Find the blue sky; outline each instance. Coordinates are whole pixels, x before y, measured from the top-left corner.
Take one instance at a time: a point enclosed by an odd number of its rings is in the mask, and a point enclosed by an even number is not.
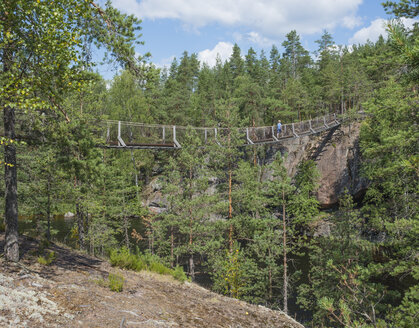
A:
[[[295,29],[300,36],[303,46],[311,52],[317,49],[316,42],[321,36],[324,29],[332,34],[336,44],[345,45],[364,43],[368,40],[375,41],[380,34],[385,34],[384,21],[390,17],[385,13],[380,0],[113,0],[113,5],[125,13],[133,14],[142,19],[142,30],[144,45],[137,48],[139,54],[150,52],[152,56],[151,61],[159,67],[168,66],[175,57],[180,58],[183,52],[196,53],[201,61],[213,66],[217,53],[224,61],[230,56],[232,47],[236,42],[240,47],[244,56],[251,46],[259,53],[263,49],[268,57],[273,43],[282,51],[281,45],[287,33]],[[108,79],[112,77],[110,69],[101,72]]]

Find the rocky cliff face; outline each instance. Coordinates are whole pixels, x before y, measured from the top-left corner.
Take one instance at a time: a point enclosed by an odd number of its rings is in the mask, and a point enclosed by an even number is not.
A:
[[[358,197],[363,194],[368,185],[367,181],[360,176],[360,156],[359,141],[360,123],[356,122],[349,125],[344,125],[328,131],[315,135],[307,136],[299,138],[286,140],[280,143],[266,147],[266,155],[262,162],[268,164],[273,161],[278,152],[284,155],[287,154],[287,159],[285,164],[290,175],[294,176],[296,172],[298,164],[303,160],[310,159],[314,160],[320,173],[319,188],[316,196],[323,208],[331,207],[337,204],[339,196],[344,192],[345,188],[354,196]],[[143,204],[160,213],[164,207],[164,198],[161,193],[158,181],[158,177],[154,177],[146,189],[146,199]],[[268,179],[272,177],[272,172],[266,172],[264,179]]]
[[[324,208],[330,207],[337,204],[339,196],[344,192],[345,188],[354,196],[358,197],[363,194],[368,185],[367,181],[360,176],[360,156],[359,141],[360,123],[356,122],[349,125],[344,125],[332,130],[326,131],[318,135],[286,140],[280,144],[270,147],[267,152],[267,156],[265,160],[268,163],[272,161],[279,150],[283,154],[287,153],[287,160],[285,164],[290,175],[294,176],[296,172],[298,164],[303,160],[312,159],[316,162],[320,175],[319,186],[317,193],[317,199]]]

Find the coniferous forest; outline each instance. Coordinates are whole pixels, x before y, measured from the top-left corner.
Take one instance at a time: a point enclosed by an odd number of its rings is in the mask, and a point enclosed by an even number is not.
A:
[[[269,53],[242,50],[235,44],[231,58],[224,62],[219,59],[213,68],[199,62],[197,54],[185,52],[167,68],[157,68],[147,56],[137,57],[133,46],[147,40],[147,35],[139,37],[141,20],[122,14],[108,4],[101,9],[89,1],[63,0],[47,4],[37,1],[5,0],[0,3],[0,101],[4,125],[1,140],[5,173],[1,175],[3,230],[6,236],[4,258],[19,261],[17,232],[50,240],[63,233],[52,227],[57,216],[71,211],[75,216],[64,240],[71,246],[96,256],[106,257],[112,252],[151,253],[169,268],[182,267],[190,279],[228,296],[282,310],[310,327],[415,327],[419,321],[419,232],[418,193],[419,137],[418,124],[419,32],[417,23],[410,31],[397,20],[388,23],[388,34],[377,41],[351,47],[336,45],[331,34],[325,31],[318,41],[315,55],[304,49],[297,30],[289,31],[280,45],[273,45]],[[289,176],[284,165],[288,155],[278,153],[273,163],[265,164],[266,148],[262,145],[244,149],[234,127],[269,126],[280,120],[285,123],[302,121],[334,112],[345,118],[344,125],[355,119],[361,120],[360,144],[362,177],[368,181],[367,193],[355,201],[349,193],[340,194],[339,206],[327,211],[322,210],[315,196],[319,175],[314,161],[300,162],[295,176]],[[191,128],[181,149],[168,151],[144,150],[117,150],[100,147],[103,142],[97,132],[100,119],[201,127],[222,127],[230,129],[221,148],[216,144],[204,147]],[[96,48],[106,49],[105,61],[119,66],[122,70],[110,81],[103,80],[91,58]],[[386,11],[398,17],[416,18],[419,14],[417,0],[384,3]],[[144,194],[150,183],[159,185],[165,210],[158,213],[144,205]],[[331,234],[317,236],[313,230],[317,222],[330,222]],[[274,172],[271,179],[262,179],[267,171]],[[32,222],[18,228],[17,222]]]

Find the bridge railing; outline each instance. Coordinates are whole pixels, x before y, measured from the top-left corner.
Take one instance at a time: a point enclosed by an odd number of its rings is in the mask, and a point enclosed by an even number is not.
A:
[[[103,139],[108,146],[125,147],[127,146],[148,148],[157,147],[168,147],[177,148],[193,134],[200,139],[202,145],[207,145],[213,143],[224,144],[228,143],[228,136],[234,133],[244,144],[252,144],[276,142],[282,139],[298,137],[323,131],[339,124],[335,114],[331,114],[321,117],[317,117],[311,120],[287,124],[283,124],[281,133],[277,134],[276,126],[249,127],[243,128],[235,128],[229,129],[216,127],[212,128],[200,127],[192,127],[135,123],[118,121],[104,121],[103,124],[106,127],[103,132]]]

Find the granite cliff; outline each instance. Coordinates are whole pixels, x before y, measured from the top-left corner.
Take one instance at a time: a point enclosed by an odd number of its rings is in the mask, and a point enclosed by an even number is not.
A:
[[[264,158],[259,160],[260,163],[268,164],[273,161],[278,152],[287,156],[285,164],[290,176],[294,176],[297,170],[298,165],[302,160],[311,159],[315,161],[320,174],[319,187],[316,195],[318,200],[323,208],[327,208],[332,207],[337,204],[339,197],[346,189],[356,198],[361,197],[364,193],[368,185],[367,180],[361,177],[360,170],[361,158],[359,144],[360,122],[354,122],[349,124],[345,124],[333,129],[324,132],[320,134],[285,140],[280,143],[266,146],[266,154]],[[165,201],[161,191],[161,185],[159,181],[159,175],[153,177],[145,189],[145,196],[144,205],[149,207],[153,210],[158,213],[164,210],[165,206]],[[264,180],[271,178],[273,172],[265,172]]]

